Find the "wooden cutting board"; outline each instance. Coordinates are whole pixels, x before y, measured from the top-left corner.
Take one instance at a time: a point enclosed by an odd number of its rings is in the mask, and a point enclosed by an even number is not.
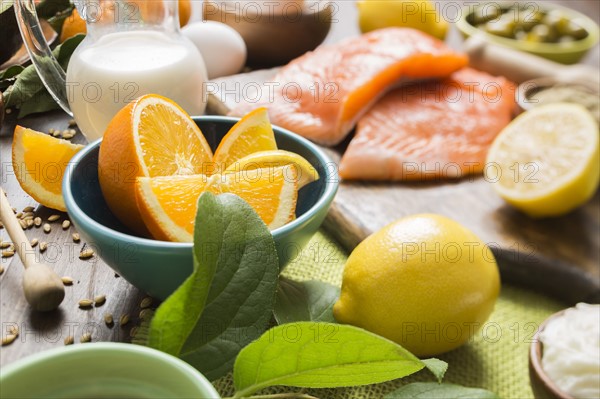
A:
[[[492,184],[478,176],[457,181],[426,183],[396,183],[350,182],[342,181],[324,226],[346,249],[351,250],[368,235],[396,219],[409,215],[421,213],[433,213],[445,215],[459,222],[473,231],[485,242],[491,246],[499,262],[503,280],[539,290],[570,302],[581,301],[598,301],[600,297],[600,199],[598,193],[588,204],[566,216],[547,220],[533,220],[510,207],[493,191]],[[232,76],[214,81],[210,88],[209,112],[224,115],[243,98],[256,98],[256,88],[273,77],[275,70],[264,70]],[[344,149],[320,147],[338,164]]]

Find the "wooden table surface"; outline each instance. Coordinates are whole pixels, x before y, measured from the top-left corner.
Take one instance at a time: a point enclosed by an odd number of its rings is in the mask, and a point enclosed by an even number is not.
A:
[[[16,121],[13,114],[7,115],[0,131],[0,148],[1,186],[7,192],[10,203],[19,211],[28,206],[36,206],[36,212],[43,220],[54,214],[60,215],[59,221],[51,223],[53,229],[47,234],[40,228],[32,228],[26,231],[28,238],[48,242],[48,249],[41,254],[38,247],[34,251],[61,276],[71,276],[75,284],[67,287],[65,300],[57,311],[49,313],[31,312],[22,294],[21,283],[23,267],[17,256],[0,259],[0,265],[5,269],[0,278],[0,317],[2,337],[6,336],[14,326],[21,332],[14,343],[0,348],[0,367],[28,355],[64,345],[63,340],[72,335],[77,343],[84,333],[91,333],[93,341],[117,341],[128,342],[130,338],[130,329],[139,322],[140,302],[146,296],[122,278],[118,277],[97,255],[88,260],[80,260],[78,256],[86,244],[73,242],[71,235],[74,231],[73,226],[66,230],[61,229],[61,222],[69,217],[65,214],[39,206],[33,199],[23,192],[15,178],[11,164],[11,152],[12,132]],[[327,41],[333,42],[350,35],[358,34],[355,6],[352,1],[336,1],[337,7],[334,24]],[[42,131],[67,128],[68,116],[60,111],[31,116],[19,121],[21,125]],[[596,0],[581,1],[554,1],[582,11],[597,20],[600,14],[600,3]],[[83,311],[78,306],[78,301],[85,298],[93,298],[99,295],[106,295],[106,304]],[[119,326],[117,322],[110,328],[105,325],[103,318],[106,313],[112,314],[116,322],[124,313],[130,315],[131,320],[126,326]],[[585,59],[585,63],[598,66],[600,53],[597,45]],[[457,44],[461,40],[454,29],[449,39],[452,44]],[[84,139],[80,133],[72,141],[84,144]],[[3,241],[9,240],[6,231],[1,229],[0,236]]]

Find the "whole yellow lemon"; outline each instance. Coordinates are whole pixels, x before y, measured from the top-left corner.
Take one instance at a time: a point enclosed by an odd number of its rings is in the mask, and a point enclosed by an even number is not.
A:
[[[356,3],[359,11],[359,25],[362,32],[365,33],[374,30],[389,27],[406,27],[420,30],[442,40],[445,39],[448,29],[448,23],[443,16],[436,8],[435,4],[428,0],[360,0]]]
[[[500,288],[500,279],[497,265],[490,248],[472,232],[453,220],[439,215],[423,214],[401,219],[374,233],[357,246],[350,256],[345,267],[340,298],[334,306],[334,316],[340,322],[355,325],[397,342],[417,356],[432,356],[452,350],[466,343],[482,326],[493,310]]]

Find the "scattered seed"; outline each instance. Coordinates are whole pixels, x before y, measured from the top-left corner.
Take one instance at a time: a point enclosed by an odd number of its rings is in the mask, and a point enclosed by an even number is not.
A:
[[[18,221],[23,230],[27,229],[28,225],[27,227],[27,222],[21,219],[18,220]]]
[[[114,322],[112,314],[108,313],[107,312],[104,316],[104,321],[106,325],[110,327],[111,326],[115,323]]]
[[[64,220],[62,223],[62,229],[65,230],[69,228],[71,223],[69,220]]]
[[[130,320],[130,316],[128,314],[124,314],[120,317],[119,321],[119,325],[122,326],[126,325]]]
[[[40,252],[42,253],[46,250],[48,245],[47,242],[40,242],[39,247]]]
[[[153,299],[150,297],[144,297],[140,304],[140,308],[142,308],[142,309],[150,307],[152,305]]]
[[[42,223],[42,219],[39,217],[35,217],[34,220],[34,224],[36,227],[40,227]]]
[[[0,241],[0,247],[1,249],[5,249],[11,246],[11,243],[9,242],[4,241]]]
[[[49,216],[47,220],[50,222],[53,222],[59,219],[60,217],[60,215],[56,214],[52,214],[54,215]]]
[[[24,212],[32,212],[36,209],[32,206],[28,206],[24,208],[23,211]]]
[[[23,217],[23,213],[22,212],[18,212],[16,215],[17,218],[20,219]]]
[[[131,338],[135,338],[136,335],[138,331],[138,327],[132,327],[130,331],[130,336]]]
[[[148,320],[151,318],[153,311],[150,309],[143,309],[139,314],[139,318],[142,320]]]
[[[16,335],[10,334],[8,335],[2,339],[2,346],[10,345],[10,344],[14,342],[17,337]]]
[[[106,301],[106,296],[104,295],[99,295],[100,296],[96,296],[94,299],[95,306],[98,307],[102,306]]]
[[[94,256],[94,252],[93,250],[88,248],[89,249],[84,249],[84,250],[80,252],[79,257],[81,259],[88,259]]]
[[[74,344],[74,337],[72,336],[67,336],[64,340],[64,345],[70,345]]]
[[[34,212],[30,211],[25,211],[24,209],[23,213],[23,217],[24,219],[27,218],[33,218],[35,216]]]
[[[12,109],[10,108],[6,108],[5,112],[6,114],[10,114],[12,113]]]
[[[73,279],[71,277],[67,276],[62,276],[61,279],[64,285],[69,286],[73,284]]]
[[[80,242],[80,237],[79,233],[73,233],[72,236],[73,241],[76,243]]]
[[[48,131],[49,134],[53,134],[55,130],[56,129],[50,128]]]
[[[50,233],[51,229],[51,228],[50,224],[46,223],[43,226],[43,231],[46,233]]]
[[[65,139],[70,139],[74,137],[74,135],[67,131],[64,131],[62,135],[62,138]]]
[[[14,207],[12,207],[13,213],[16,214],[17,214],[17,209]]]
[[[89,308],[93,305],[94,301],[90,299],[83,299],[79,301],[78,304],[80,308]]]
[[[91,333],[86,333],[81,336],[80,341],[82,343],[86,343],[91,342],[92,338]]]
[[[38,244],[39,240],[36,238],[35,238],[31,240],[30,244],[32,247],[36,247]]]
[[[61,133],[60,130],[54,130],[54,132],[52,134],[53,137],[59,137]]]
[[[35,222],[31,219],[24,219],[26,223],[27,228],[29,228],[33,227],[34,223]]]
[[[68,122],[68,126],[71,127],[76,126],[77,124],[75,120],[74,119],[70,119]]]
[[[14,250],[6,250],[2,251],[2,258],[6,258],[14,256]]]
[[[30,221],[29,220],[33,221],[34,217],[33,215],[24,215],[22,219],[26,221]]]
[[[7,329],[9,330],[9,334],[12,335],[18,336],[19,334],[19,329],[16,325],[12,325]]]
[[[4,272],[4,267],[0,265],[0,274],[1,276]]]

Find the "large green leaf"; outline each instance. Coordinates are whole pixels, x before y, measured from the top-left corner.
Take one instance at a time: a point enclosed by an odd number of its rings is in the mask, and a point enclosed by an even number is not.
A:
[[[267,227],[251,207],[237,196],[226,194],[215,197],[208,192],[200,197],[194,241],[195,272],[179,289],[160,306],[150,328],[150,345],[178,356],[198,369],[209,379],[216,379],[231,370],[236,356],[244,346],[261,335],[269,322],[272,312],[279,269],[279,264],[273,238]]]
[[[220,246],[220,238],[224,233],[223,212],[227,210],[227,203],[221,204],[226,198],[220,199],[209,193],[205,193],[198,199],[198,211],[196,216],[194,238],[194,271],[178,289],[163,302],[156,312],[151,322],[148,340],[148,345],[155,348],[177,356],[180,352],[186,340],[196,325],[204,308],[207,296],[217,268],[217,260],[214,255],[220,252],[220,247],[215,248],[215,252],[202,253],[211,241]]]
[[[231,371],[236,357],[243,347],[257,338],[265,331],[271,318],[279,270],[279,263],[273,238],[268,228],[251,207],[238,197],[231,195],[221,195],[223,203],[231,205],[224,211],[223,219],[224,223],[222,235],[204,243],[208,246],[199,256],[213,256],[216,263],[216,274],[211,285],[205,309],[197,325],[187,340],[180,354],[181,358],[196,367],[210,379],[216,379]],[[199,259],[200,266],[206,260]]]
[[[429,382],[430,383],[413,383],[402,387],[384,396],[384,399],[413,399],[417,398],[430,399],[500,399],[497,395],[489,391],[482,389],[465,387],[453,384]]]
[[[321,281],[309,281],[299,282],[284,277],[280,277],[277,292],[277,298],[274,310],[274,315],[278,324],[282,324],[303,321],[312,321],[335,322],[332,309],[340,294],[340,288]]]
[[[354,386],[378,383],[403,377],[423,369],[426,364],[397,344],[377,335],[353,326],[328,323],[299,322],[279,326],[271,329],[241,351],[236,360],[234,370],[235,398],[242,398],[268,386],[281,385],[318,388]]]

